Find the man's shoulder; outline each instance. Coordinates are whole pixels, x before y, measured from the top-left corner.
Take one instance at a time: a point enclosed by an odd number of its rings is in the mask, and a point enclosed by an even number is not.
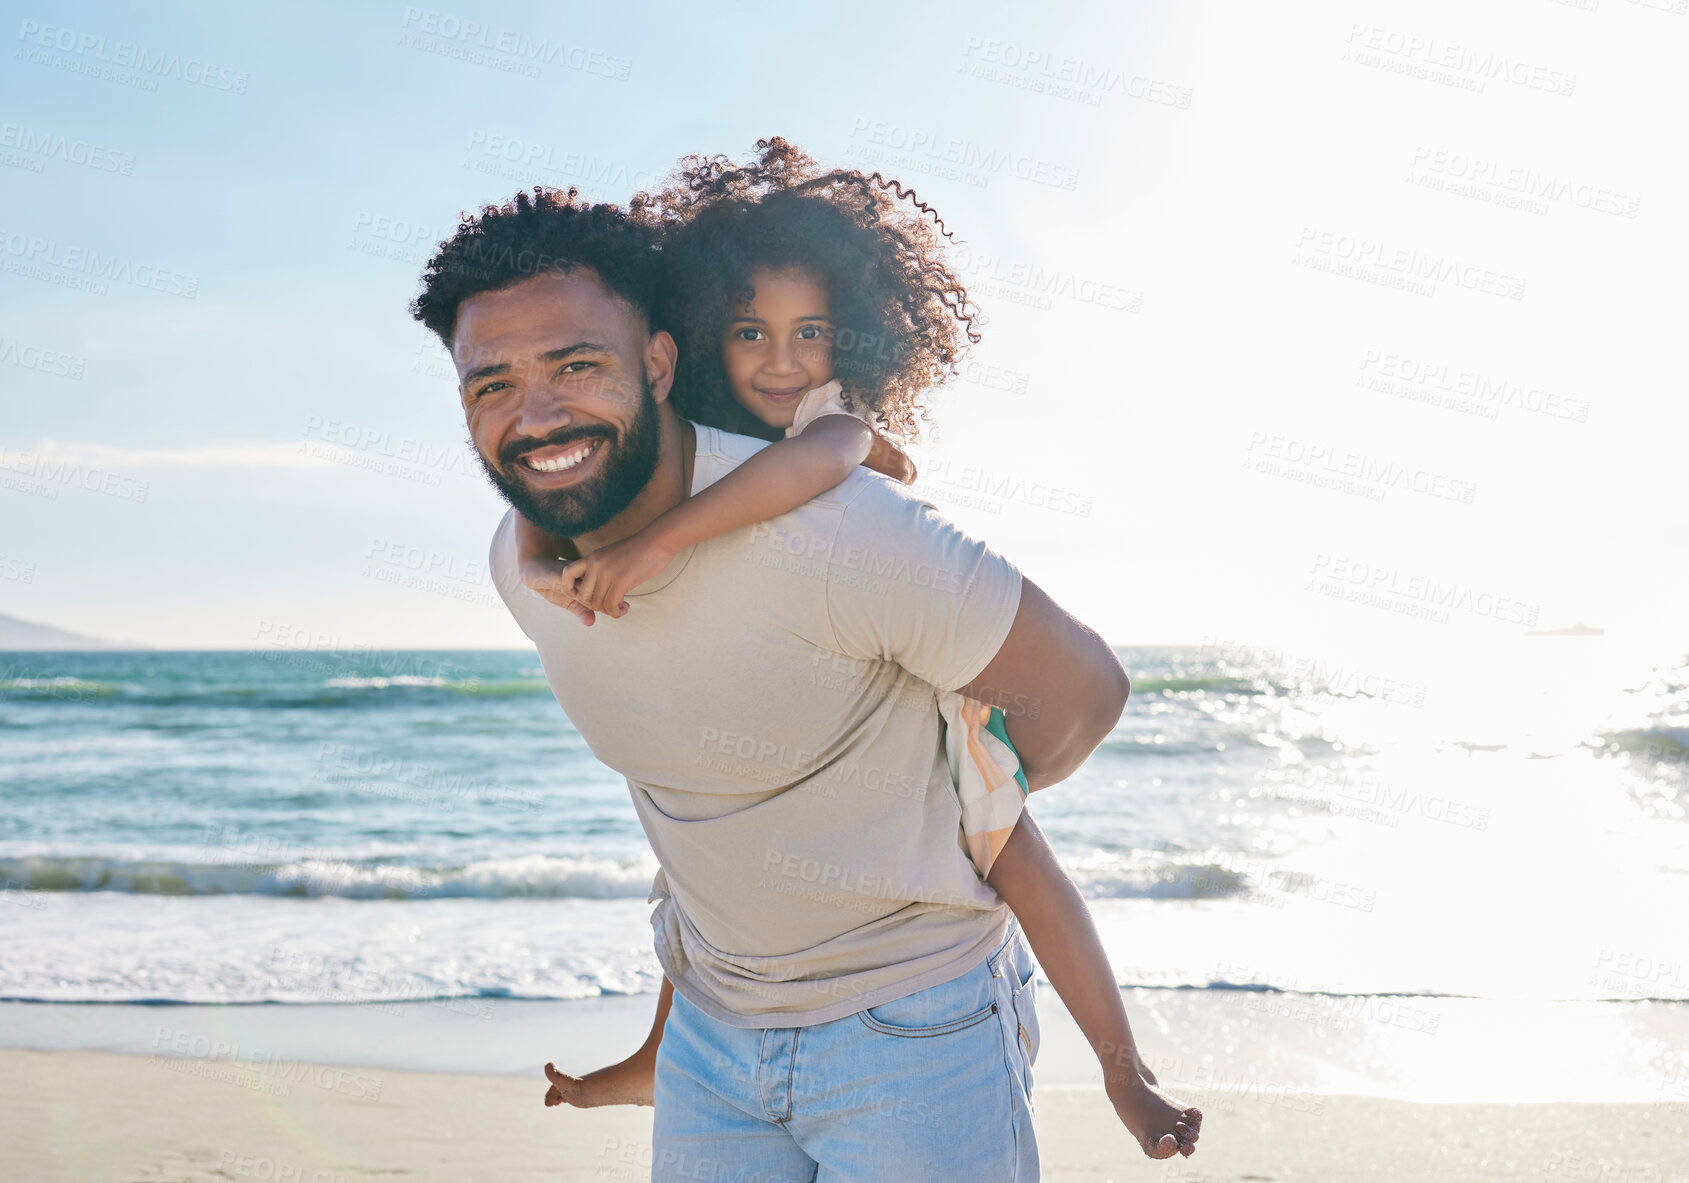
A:
[[[487,569],[500,596],[514,615],[518,607],[533,599],[543,600],[523,583],[517,560],[517,549],[515,533],[516,509],[509,507],[494,528],[489,546]]]
[[[750,436],[730,432],[701,423],[694,423],[695,435],[695,486],[699,477],[708,476],[711,481],[740,464],[768,445],[769,441]],[[720,469],[710,474],[709,469]]]
[[[507,567],[513,564],[515,555],[514,542],[514,522],[516,511],[513,507],[507,507],[505,513],[501,516],[492,533],[489,552],[489,567],[496,575],[502,567]]]

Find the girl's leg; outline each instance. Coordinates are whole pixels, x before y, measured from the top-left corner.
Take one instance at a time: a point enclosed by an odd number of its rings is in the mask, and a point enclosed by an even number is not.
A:
[[[1086,1036],[1103,1067],[1105,1087],[1121,1119],[1151,1158],[1194,1153],[1202,1114],[1162,1092],[1138,1054],[1119,989],[1090,914],[1072,881],[1066,876],[1030,814],[1024,811],[993,865],[988,879],[1015,913],[1044,972]]]

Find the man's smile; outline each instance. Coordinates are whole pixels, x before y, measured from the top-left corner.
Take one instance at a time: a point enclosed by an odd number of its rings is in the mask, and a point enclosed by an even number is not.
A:
[[[548,446],[535,449],[521,456],[516,463],[530,474],[544,479],[534,482],[545,487],[555,487],[572,482],[593,466],[590,462],[601,452],[606,441],[601,437],[594,437],[563,445]]]

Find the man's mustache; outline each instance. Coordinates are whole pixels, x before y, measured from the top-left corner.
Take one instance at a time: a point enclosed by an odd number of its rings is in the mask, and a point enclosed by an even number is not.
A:
[[[508,468],[523,456],[546,447],[567,446],[589,438],[601,438],[613,443],[617,437],[613,429],[603,425],[593,425],[574,428],[562,428],[542,439],[524,438],[511,441],[500,450],[499,461],[501,467]]]

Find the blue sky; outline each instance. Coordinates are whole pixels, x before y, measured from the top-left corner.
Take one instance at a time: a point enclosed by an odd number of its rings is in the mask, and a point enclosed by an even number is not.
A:
[[[1291,15],[1238,4],[1084,4],[1057,16],[1028,3],[792,7],[301,5],[260,16],[212,5],[5,4],[0,128],[0,612],[109,637],[169,647],[245,647],[300,636],[328,646],[523,645],[484,577],[486,543],[502,506],[471,461],[445,355],[405,313],[424,259],[462,211],[541,182],[621,201],[690,152],[745,153],[759,135],[785,134],[826,162],[877,167],[914,185],[967,240],[959,259],[991,323],[962,381],[933,399],[940,432],[921,454],[929,495],[1117,642],[1451,645],[1579,620],[1649,633],[1678,627],[1687,592],[1681,379],[1686,174],[1670,113],[1689,109],[1682,69],[1689,18],[1642,3],[1515,0],[1477,12],[1456,4],[1301,5]]]

